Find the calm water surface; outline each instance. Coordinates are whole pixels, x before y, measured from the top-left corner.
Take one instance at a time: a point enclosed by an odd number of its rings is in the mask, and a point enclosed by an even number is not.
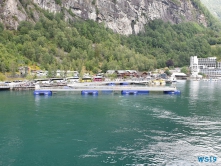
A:
[[[150,166],[170,166],[221,165],[221,82],[182,81],[176,84],[182,94],[180,96],[166,95],[159,93],[154,93],[148,95],[128,96],[123,96],[119,94],[102,94],[98,96],[82,96],[78,94],[70,92],[60,92],[50,97],[40,96],[37,97],[33,96],[32,91],[13,92],[5,91],[0,91],[0,166],[50,166],[54,165],[58,166],[88,166],[113,165],[120,166],[124,165],[131,166]],[[216,156],[218,160],[214,163],[198,163],[198,156]]]

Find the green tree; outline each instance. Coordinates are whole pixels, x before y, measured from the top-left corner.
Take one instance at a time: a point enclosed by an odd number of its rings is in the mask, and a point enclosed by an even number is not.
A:
[[[165,73],[169,76],[173,75],[172,74],[169,70],[170,69],[167,69],[163,72]]]
[[[181,72],[187,74],[189,74],[189,71],[188,67],[185,66],[181,68]]]
[[[18,27],[18,32],[19,30],[20,34],[25,35],[23,34],[28,34],[30,30],[32,30],[34,26],[33,25],[31,22],[26,21],[22,21],[22,23],[21,21]]]

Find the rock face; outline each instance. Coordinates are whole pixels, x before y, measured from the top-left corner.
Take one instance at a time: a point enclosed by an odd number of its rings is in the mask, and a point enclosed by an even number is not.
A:
[[[19,1],[15,0],[0,0],[0,22],[4,23],[4,24],[7,29],[17,29],[18,26],[20,21],[27,20],[27,15],[24,9],[21,5]]]
[[[31,19],[26,12],[28,8],[32,8],[32,13],[34,13],[32,19],[34,20],[38,18],[39,12],[35,10],[37,10],[36,5],[41,8],[49,11],[54,13],[59,12],[63,9],[65,9],[65,15],[66,19],[74,19],[77,17],[81,18],[84,20],[90,19],[99,22],[104,22],[105,25],[114,31],[121,34],[127,35],[132,34],[136,34],[143,30],[144,26],[148,21],[156,19],[161,19],[166,22],[170,22],[176,24],[183,22],[194,21],[202,24],[207,27],[206,19],[202,13],[201,15],[196,6],[194,6],[191,0],[61,0],[59,5],[54,0],[32,0],[30,4],[26,4],[25,10],[21,4],[19,0],[0,0],[0,12],[1,16],[0,21],[4,23],[8,28],[13,29],[17,29],[19,21]],[[71,11],[73,14],[69,15]]]

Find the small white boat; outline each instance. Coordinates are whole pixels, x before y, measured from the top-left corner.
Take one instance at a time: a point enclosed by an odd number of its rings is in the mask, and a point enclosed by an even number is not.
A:
[[[177,83],[177,81],[176,77],[170,76],[172,77],[170,77],[166,80],[166,84],[172,84]]]

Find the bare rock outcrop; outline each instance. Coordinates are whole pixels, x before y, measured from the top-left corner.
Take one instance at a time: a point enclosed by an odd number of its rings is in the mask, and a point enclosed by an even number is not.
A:
[[[61,4],[57,4],[54,0],[32,0],[32,5],[28,4],[26,8],[31,6],[34,18],[30,18],[26,12],[25,8],[21,4],[19,0],[0,0],[0,15],[1,13],[0,21],[4,23],[8,29],[17,29],[19,22],[23,20],[29,20],[38,18],[38,12],[35,8],[34,5],[53,13],[61,12],[62,8],[70,12],[70,11],[76,16],[72,16],[67,12],[65,12],[66,19],[74,19],[77,17],[86,20],[90,19],[98,22],[102,22],[108,27],[114,31],[121,34],[127,35],[132,34],[136,34],[144,29],[144,25],[148,23],[148,21],[156,19],[161,19],[166,22],[170,22],[176,24],[183,22],[193,21],[207,26],[207,23],[205,17],[193,4],[191,0],[125,0],[61,0]]]

